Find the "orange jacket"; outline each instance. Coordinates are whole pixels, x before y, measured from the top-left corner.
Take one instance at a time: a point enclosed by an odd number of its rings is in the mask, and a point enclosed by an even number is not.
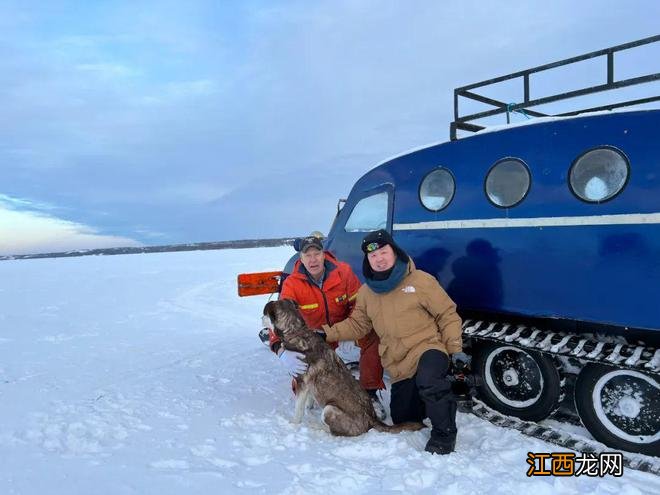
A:
[[[325,251],[325,271],[323,284],[321,289],[311,280],[300,260],[296,261],[292,272],[283,282],[279,299],[291,299],[297,302],[301,313],[308,327],[319,330],[324,324],[331,325],[341,321],[349,316],[354,306],[358,290],[362,284],[347,263],[338,261],[332,254]],[[268,338],[272,350],[275,343],[279,342],[279,338],[271,331]]]

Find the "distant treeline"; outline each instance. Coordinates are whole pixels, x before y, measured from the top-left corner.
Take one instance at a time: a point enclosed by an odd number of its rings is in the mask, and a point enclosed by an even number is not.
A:
[[[63,252],[19,255],[0,256],[0,261],[7,260],[45,258],[70,257],[94,255],[114,255],[148,253],[203,250],[232,249],[263,247],[273,247],[293,244],[295,238],[278,238],[274,239],[256,239],[210,242],[156,246],[132,247],[124,247],[82,250],[76,250]]]

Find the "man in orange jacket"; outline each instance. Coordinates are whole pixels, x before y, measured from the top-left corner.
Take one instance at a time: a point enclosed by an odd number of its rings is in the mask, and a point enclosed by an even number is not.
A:
[[[361,283],[348,264],[337,260],[330,252],[324,252],[321,240],[315,236],[303,238],[300,244],[300,258],[295,264],[292,272],[283,283],[279,299],[292,299],[299,305],[299,309],[308,327],[312,329],[319,329],[324,325],[332,325],[344,320],[351,314],[357,293]],[[370,395],[377,415],[384,420],[385,412],[376,392],[385,388],[383,381],[383,369],[378,351],[379,339],[373,331],[357,341],[360,351],[359,369],[360,373],[359,380],[361,385]],[[300,361],[294,353],[283,348],[279,339],[271,329],[269,333],[270,346],[293,376],[300,374],[306,370],[306,363]],[[333,348],[337,347],[337,343],[333,343]]]

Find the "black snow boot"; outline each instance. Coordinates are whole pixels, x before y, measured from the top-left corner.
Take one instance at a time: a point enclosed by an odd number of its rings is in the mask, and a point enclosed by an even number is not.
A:
[[[432,454],[444,455],[452,453],[455,449],[456,434],[438,434],[433,431],[425,447],[425,451],[429,452]]]
[[[448,454],[454,451],[457,430],[455,421],[456,411],[456,402],[451,389],[451,384],[447,378],[447,373],[449,362],[447,355],[439,350],[429,350],[424,352],[419,361],[415,380],[419,390],[419,394],[425,406],[426,414],[432,422],[431,436],[424,450],[436,454]]]

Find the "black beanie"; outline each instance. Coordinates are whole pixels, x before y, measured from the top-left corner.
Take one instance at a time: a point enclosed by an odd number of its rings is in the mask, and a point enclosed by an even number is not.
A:
[[[363,273],[366,278],[373,278],[373,271],[368,261],[368,253],[384,247],[386,245],[390,245],[397,256],[397,258],[406,263],[410,260],[406,252],[396,244],[391,235],[384,228],[376,231],[368,233],[363,239],[361,246],[361,248],[364,254],[363,265]]]

